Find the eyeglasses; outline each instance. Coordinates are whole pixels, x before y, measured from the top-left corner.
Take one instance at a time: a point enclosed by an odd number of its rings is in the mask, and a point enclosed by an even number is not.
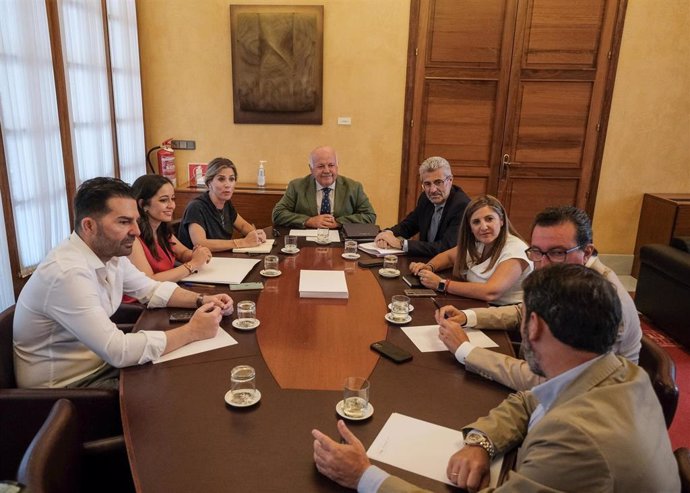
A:
[[[552,249],[545,252],[536,247],[531,247],[525,250],[528,259],[534,262],[538,262],[542,261],[544,256],[548,257],[549,261],[553,263],[560,263],[564,262],[568,254],[582,248],[581,244],[569,249],[556,248]]]
[[[426,181],[422,183],[422,188],[425,190],[430,190],[432,186],[432,185],[438,189],[440,189],[444,184],[447,180],[451,178],[452,177],[448,176],[443,179],[433,180],[435,181],[431,182]]]

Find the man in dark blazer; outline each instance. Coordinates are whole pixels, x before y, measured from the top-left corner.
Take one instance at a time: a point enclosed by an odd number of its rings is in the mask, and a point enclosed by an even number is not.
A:
[[[301,228],[321,228],[338,229],[342,223],[376,223],[376,214],[363,190],[361,183],[338,175],[338,157],[333,147],[323,146],[315,149],[310,154],[309,165],[311,174],[305,177],[293,180],[289,184],[285,194],[273,209],[272,218],[274,225]]]
[[[409,215],[398,224],[378,234],[375,241],[379,248],[390,248],[401,249],[413,256],[432,257],[456,245],[459,227],[466,207],[471,200],[460,187],[453,185],[452,171],[447,160],[441,157],[430,157],[422,163],[419,170],[423,193],[419,197],[416,207]],[[408,239],[419,233],[419,240]]]
[[[548,380],[529,391],[512,394],[486,416],[464,427],[464,446],[449,458],[446,470],[448,481],[472,492],[489,486],[489,462],[494,456],[519,447],[515,469],[495,491],[515,492],[598,491],[615,492],[644,491],[680,492],[680,481],[661,407],[646,372],[626,359],[611,352],[621,318],[621,303],[614,286],[599,273],[582,265],[556,264],[533,272],[523,283],[524,297],[521,333],[526,358],[532,370],[545,376]],[[408,493],[424,491],[371,465],[362,444],[340,420],[338,430],[345,443],[339,443],[313,429],[315,463],[319,471],[340,484],[361,492]]]

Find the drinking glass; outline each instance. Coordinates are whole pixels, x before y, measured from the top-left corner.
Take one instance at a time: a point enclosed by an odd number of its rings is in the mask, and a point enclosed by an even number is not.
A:
[[[325,228],[318,228],[317,230],[317,234],[316,239],[318,243],[324,244],[329,243],[329,229]]]
[[[253,327],[256,323],[256,305],[254,301],[241,301],[237,303],[237,322],[240,327],[247,328]]]
[[[266,275],[277,275],[281,273],[278,269],[279,259],[276,255],[267,255],[264,259],[264,270]]]
[[[246,365],[240,365],[235,367],[231,371],[231,401],[238,405],[246,405],[251,403],[255,400],[256,382],[255,371],[253,367]]]
[[[343,395],[343,413],[347,416],[354,418],[360,418],[364,417],[368,409],[370,387],[370,383],[367,379],[359,377],[349,377],[345,379]]]
[[[357,242],[353,240],[346,240],[344,243],[344,256],[347,258],[357,258],[358,256],[357,250],[358,246]]]
[[[285,238],[285,250],[288,252],[296,252],[298,248],[297,247],[297,236],[293,235],[287,235]]]
[[[392,295],[391,311],[391,315],[392,319],[396,322],[404,322],[407,318],[409,314],[409,308],[410,298],[406,296],[402,295]]]
[[[398,259],[396,255],[386,255],[384,258],[383,268],[382,269],[386,275],[391,275],[391,276],[399,274],[397,266]]]

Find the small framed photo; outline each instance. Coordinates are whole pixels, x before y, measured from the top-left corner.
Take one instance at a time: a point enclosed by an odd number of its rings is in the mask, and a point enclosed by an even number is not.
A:
[[[188,163],[188,181],[189,187],[205,187],[204,178],[208,167],[208,163]]]

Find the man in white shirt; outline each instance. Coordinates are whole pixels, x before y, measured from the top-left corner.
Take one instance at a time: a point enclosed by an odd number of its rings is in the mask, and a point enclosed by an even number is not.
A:
[[[75,230],[70,237],[52,250],[32,275],[17,300],[14,318],[14,363],[18,386],[25,388],[50,387],[117,387],[118,368],[154,361],[162,355],[194,341],[215,337],[222,316],[233,312],[233,301],[227,294],[203,295],[180,288],[175,283],[154,281],[133,266],[127,258],[139,233],[137,206],[129,185],[115,178],[95,178],[82,183],[75,197]],[[147,331],[125,334],[108,318],[119,308],[124,293],[133,296],[149,307],[199,307],[188,324],[166,331]]]
[[[642,335],[639,318],[634,302],[614,272],[599,260],[592,242],[591,222],[585,212],[573,206],[559,206],[545,209],[536,216],[532,232],[531,245],[527,252],[528,258],[533,261],[536,270],[555,263],[566,263],[583,265],[598,272],[614,285],[623,309],[623,314],[613,351],[634,363],[638,362]],[[468,370],[503,384],[515,390],[527,390],[542,382],[544,378],[531,372],[526,361],[472,345],[463,328],[519,330],[521,319],[521,304],[498,307],[482,308],[461,311],[450,305],[442,307],[436,314],[439,325],[439,338]]]
[[[489,464],[493,457],[519,447],[515,468],[495,491],[515,492],[596,491],[618,492],[641,491],[680,491],[680,481],[661,407],[646,372],[626,359],[611,352],[621,317],[621,304],[614,287],[599,273],[582,265],[560,264],[534,272],[523,282],[524,298],[521,332],[527,360],[532,371],[549,379],[532,390],[512,394],[488,414],[463,428],[464,446],[450,457],[446,469],[447,478],[452,483],[471,492],[487,487],[490,480]],[[340,484],[363,493],[408,493],[425,491],[370,464],[364,446],[340,420],[337,427],[344,443],[338,443],[317,430],[312,430],[315,465],[320,472]]]

